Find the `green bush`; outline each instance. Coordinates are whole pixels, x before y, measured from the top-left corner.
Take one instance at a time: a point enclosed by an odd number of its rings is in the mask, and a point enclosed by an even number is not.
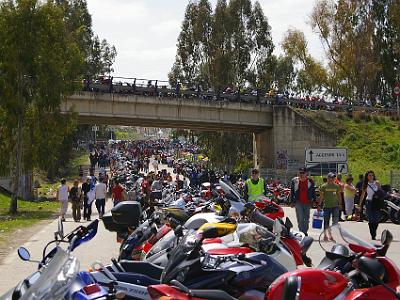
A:
[[[372,120],[377,124],[381,124],[381,119],[378,115],[374,114],[372,117]]]

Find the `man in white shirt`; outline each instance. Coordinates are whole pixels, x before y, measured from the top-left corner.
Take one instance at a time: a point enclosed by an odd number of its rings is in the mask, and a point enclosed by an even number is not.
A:
[[[100,217],[101,219],[104,214],[105,208],[105,203],[107,188],[105,183],[103,182],[98,182],[95,187],[95,191],[96,207],[98,211],[99,215],[99,219]]]
[[[61,220],[64,221],[65,221],[65,215],[67,211],[68,207],[69,188],[66,184],[66,179],[62,178],[64,179],[61,179],[61,185],[58,187],[56,196],[58,201],[60,201],[61,206],[60,207],[60,212]]]

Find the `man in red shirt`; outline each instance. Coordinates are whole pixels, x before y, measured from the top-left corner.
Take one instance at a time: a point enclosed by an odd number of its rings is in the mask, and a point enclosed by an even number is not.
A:
[[[115,180],[115,184],[113,188],[112,189],[112,201],[113,199],[114,206],[121,202],[121,201],[125,200],[124,197],[124,188],[120,185],[118,180]]]
[[[306,168],[300,168],[299,171],[298,176],[292,179],[291,184],[291,193],[290,195],[291,207],[295,207],[298,224],[299,231],[303,232],[307,237],[309,227],[310,211],[312,202],[316,200],[315,187],[314,181],[306,176]]]

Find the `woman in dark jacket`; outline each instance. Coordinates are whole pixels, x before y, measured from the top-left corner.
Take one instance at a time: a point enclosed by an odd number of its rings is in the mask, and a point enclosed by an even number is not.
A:
[[[365,173],[360,200],[360,206],[363,207],[365,201],[366,211],[368,218],[369,223],[368,223],[371,236],[372,240],[376,239],[377,230],[381,216],[379,207],[376,207],[376,205],[373,205],[373,197],[376,192],[380,189],[380,183],[376,179],[374,172],[371,170]],[[383,201],[383,199],[380,200]]]

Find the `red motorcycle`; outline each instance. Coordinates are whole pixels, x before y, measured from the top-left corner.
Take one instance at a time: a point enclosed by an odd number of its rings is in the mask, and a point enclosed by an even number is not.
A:
[[[220,290],[195,290],[189,289],[176,280],[172,280],[171,283],[172,286],[163,284],[151,286],[147,288],[150,296],[152,300],[215,300],[238,300],[224,291]]]
[[[255,202],[255,205],[263,214],[272,219],[283,218],[284,216],[284,211],[282,207],[278,204],[271,200],[266,197],[265,197]]]
[[[393,261],[385,256],[393,238],[392,234],[387,230],[383,231],[381,240],[382,246],[378,247],[364,241],[348,232],[338,224],[328,229],[326,233],[331,242],[323,242],[320,235],[320,245],[326,252],[326,256],[316,269],[305,269],[292,271],[281,276],[272,284],[267,292],[267,300],[294,300],[341,299],[345,300],[374,299],[400,299],[400,270]]]

